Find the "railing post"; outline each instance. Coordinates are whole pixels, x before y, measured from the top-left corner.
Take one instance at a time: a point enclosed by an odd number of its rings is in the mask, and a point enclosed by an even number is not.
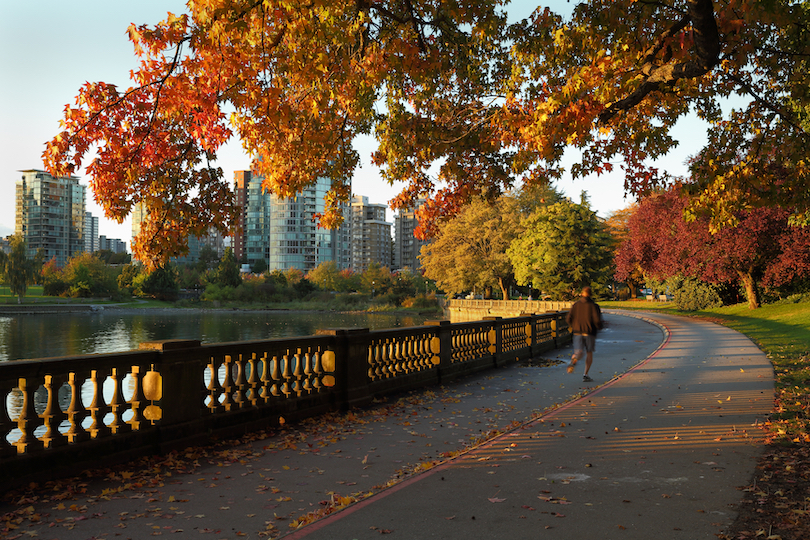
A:
[[[368,357],[369,329],[364,327],[357,329],[323,329],[317,331],[317,335],[328,335],[334,337],[334,344],[335,364],[334,369],[335,383],[340,407],[346,409],[367,405],[372,402],[373,397],[370,392],[368,371],[370,366]]]
[[[426,326],[438,326],[438,336],[432,340],[431,347],[431,351],[434,355],[434,365],[438,365],[440,374],[441,368],[451,366],[453,358],[452,343],[452,335],[451,322],[446,320],[440,320],[438,321],[425,321]],[[435,361],[436,356],[439,360],[438,364]]]
[[[492,323],[488,333],[488,339],[490,344],[489,351],[493,356],[497,367],[500,364],[503,354],[503,328],[502,317],[498,316],[489,316],[481,319]]]
[[[205,390],[203,379],[203,367],[206,363],[199,356],[200,340],[167,340],[141,343],[139,349],[155,351],[159,353],[153,369],[159,374],[159,400],[157,404],[161,409],[160,426],[165,427],[201,419],[204,408]],[[216,377],[217,373],[212,373],[212,377]]]
[[[541,347],[538,328],[540,326],[539,322],[544,317],[534,312],[531,316],[531,358],[534,358],[540,355],[541,351]]]

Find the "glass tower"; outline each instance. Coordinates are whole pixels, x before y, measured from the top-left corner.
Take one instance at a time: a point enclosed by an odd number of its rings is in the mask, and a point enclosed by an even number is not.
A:
[[[260,259],[264,260],[270,270],[286,270],[293,267],[307,273],[323,262],[335,261],[338,269],[350,268],[350,220],[345,221],[343,226],[335,230],[319,228],[314,217],[316,213],[325,211],[323,199],[332,184],[327,178],[320,178],[296,197],[283,199],[269,193],[263,193],[261,186],[263,177],[254,175],[243,175],[246,184],[244,197],[242,238],[247,262],[252,266]],[[349,212],[344,208],[344,216]]]
[[[78,177],[56,178],[41,170],[23,170],[21,179],[16,181],[16,199],[15,234],[22,235],[26,242],[29,257],[33,257],[39,249],[43,250],[45,262],[55,258],[58,267],[64,267],[72,256],[85,250],[84,226],[85,216],[85,200],[86,186],[79,184]]]

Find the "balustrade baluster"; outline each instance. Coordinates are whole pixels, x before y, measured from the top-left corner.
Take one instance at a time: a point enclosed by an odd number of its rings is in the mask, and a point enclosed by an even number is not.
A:
[[[19,378],[18,383],[18,387],[22,394],[23,398],[23,404],[17,419],[17,427],[21,432],[21,436],[15,443],[18,453],[35,453],[44,449],[44,443],[35,437],[34,433],[39,424],[39,418],[35,411],[34,402],[34,391],[29,388],[27,378]]]
[[[404,365],[405,357],[403,353],[403,345],[402,341],[398,340],[392,340],[392,356],[394,360],[392,364],[392,376],[395,377],[399,374],[406,372]]]
[[[323,388],[322,379],[324,373],[322,363],[322,356],[324,352],[323,350],[317,350],[313,355],[312,359],[313,365],[312,371],[313,373],[313,381],[312,385],[315,391],[318,392]]]
[[[313,372],[311,364],[313,360],[313,356],[309,347],[303,355],[304,366],[303,367],[303,389],[307,394],[311,394],[313,389],[312,379],[313,375]]]
[[[103,398],[103,383],[107,376],[107,374],[98,370],[91,370],[90,378],[93,389],[93,398],[90,407],[88,407],[92,421],[91,425],[88,429],[92,438],[98,438],[110,435],[111,431],[109,427],[104,423],[105,416],[109,412],[109,408]]]
[[[406,362],[407,371],[410,373],[418,371],[418,364],[417,366],[418,359],[416,355],[416,348],[417,344],[415,336],[408,336],[405,344],[406,348],[406,352],[407,364]]]
[[[274,355],[272,359],[272,380],[273,382],[271,392],[274,397],[278,397],[282,395],[281,386],[282,377],[281,375],[280,360],[278,355]]]
[[[382,372],[384,378],[391,378],[391,364],[392,360],[391,355],[391,345],[390,340],[386,338],[380,345],[381,353],[381,364],[383,368],[383,374]]]
[[[210,373],[210,379],[207,387],[209,399],[208,406],[209,411],[214,414],[222,412],[223,408],[219,398],[222,393],[222,387],[219,381],[219,367],[217,364],[215,357],[211,357],[211,360],[207,367]]]
[[[246,394],[247,386],[247,382],[245,374],[245,366],[246,362],[243,354],[238,354],[234,363],[237,371],[237,374],[235,382],[234,402],[235,408],[244,408],[247,403],[247,398]]]
[[[120,368],[112,368],[110,377],[114,385],[113,394],[109,404],[110,410],[113,416],[112,422],[108,425],[111,433],[116,434],[126,433],[132,431],[132,426],[123,420],[123,415],[128,405],[123,396],[122,385],[124,377],[120,376]]]
[[[46,429],[46,433],[43,435],[42,440],[45,448],[53,448],[65,445],[68,443],[66,436],[59,432],[59,427],[62,421],[66,419],[66,415],[59,406],[58,391],[65,379],[64,375],[52,376],[54,375],[46,375],[44,386],[47,392],[46,408],[40,416]]]
[[[222,385],[223,399],[221,403],[222,406],[225,411],[231,411],[234,407],[233,393],[234,389],[234,384],[232,376],[232,357],[229,355],[225,355],[223,363],[225,375]]]
[[[302,353],[302,349],[298,348],[295,354],[293,355],[295,359],[295,364],[293,376],[294,380],[294,390],[297,396],[302,395],[303,391],[303,381],[304,375]]]
[[[377,379],[376,369],[374,357],[375,355],[374,351],[376,346],[373,342],[369,344],[367,352],[367,358],[368,370],[367,374],[370,381],[373,381]]]
[[[84,419],[87,415],[87,411],[82,403],[81,394],[82,384],[87,375],[80,376],[77,372],[71,372],[68,376],[68,384],[70,388],[71,396],[70,404],[66,412],[68,421],[70,425],[69,429],[65,435],[70,443],[76,443],[88,440],[90,439],[90,433],[84,429],[82,424]]]
[[[281,391],[286,397],[290,396],[292,392],[291,385],[292,376],[292,372],[290,364],[290,352],[289,350],[282,356],[283,368],[282,374],[283,382],[281,386]]]
[[[133,430],[138,432],[141,428],[141,424],[145,422],[143,415],[143,411],[145,407],[146,399],[143,389],[143,377],[142,373],[143,369],[141,366],[132,366],[131,376],[133,380],[134,387],[132,396],[128,403],[132,412],[132,417],[128,422]]]
[[[257,372],[258,366],[257,356],[254,351],[246,363],[246,365],[249,369],[249,373],[247,383],[249,396],[248,397],[250,404],[254,407],[258,405],[259,398],[258,391],[259,380]]]
[[[259,398],[262,399],[264,403],[268,403],[272,396],[272,388],[273,382],[270,373],[270,364],[271,360],[268,356],[267,352],[264,352],[259,360],[261,368],[257,374],[260,386],[259,394]]]
[[[7,441],[6,436],[15,425],[8,412],[8,396],[13,389],[11,381],[2,381],[0,384],[0,458],[5,458],[13,456],[17,454],[17,450],[15,446]]]

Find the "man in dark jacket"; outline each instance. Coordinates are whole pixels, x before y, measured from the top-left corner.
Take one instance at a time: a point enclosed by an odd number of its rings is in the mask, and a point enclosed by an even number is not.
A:
[[[578,360],[585,354],[586,358],[586,364],[583,382],[593,382],[588,374],[592,364],[597,332],[602,329],[603,324],[600,307],[592,300],[592,292],[591,287],[587,286],[582,289],[580,300],[573,304],[567,316],[567,321],[573,335],[574,354],[567,369],[568,373],[573,373]]]

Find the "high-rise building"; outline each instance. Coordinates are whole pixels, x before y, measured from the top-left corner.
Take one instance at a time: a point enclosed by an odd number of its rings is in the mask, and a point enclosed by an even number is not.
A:
[[[251,171],[235,171],[235,184],[234,188],[235,200],[236,205],[240,210],[238,214],[233,240],[233,248],[235,259],[240,262],[246,254],[244,242],[245,242],[245,231],[244,231],[248,198],[248,189],[252,176]]]
[[[392,252],[391,223],[386,221],[387,204],[369,204],[368,197],[355,195],[351,203],[351,267],[353,271],[359,273],[365,271],[371,263],[377,263],[384,267],[390,268],[392,263]]]
[[[283,199],[271,193],[262,193],[262,177],[243,171],[236,171],[237,205],[242,188],[241,223],[241,235],[237,234],[234,245],[243,245],[237,257],[253,266],[260,260],[264,261],[269,270],[284,270],[295,268],[308,272],[324,262],[334,261],[340,270],[350,266],[350,227],[345,224],[335,230],[319,228],[313,215],[324,211],[324,196],[331,186],[329,179],[320,178],[296,197]]]
[[[414,236],[414,231],[418,224],[418,220],[413,209],[401,209],[395,216],[395,220],[394,257],[393,255],[394,262],[393,269],[400,270],[407,267],[415,272],[421,269],[422,265],[419,259],[420,252],[422,246],[427,245],[430,241],[420,240]],[[421,205],[424,201],[419,201],[416,205]]]
[[[32,169],[21,171],[22,177],[16,183],[16,214],[15,233],[23,236],[27,244],[29,256],[33,256],[39,249],[43,250],[45,262],[55,258],[57,266],[64,267],[67,263],[69,258],[85,249],[84,232],[86,186],[79,184],[78,177],[57,178],[44,171]]]
[[[98,237],[99,250],[110,251],[114,253],[127,253],[127,246],[126,242],[120,239],[114,238],[107,238],[104,234]]]
[[[84,252],[93,253],[99,250],[99,218],[94,216],[89,212],[85,212],[84,227]]]
[[[206,246],[212,248],[220,259],[224,255],[225,247],[225,239],[221,233],[214,227],[210,227],[207,234],[201,237],[191,236],[188,239],[188,253],[181,257],[175,257],[170,260],[176,264],[194,264],[199,260],[201,250]],[[134,238],[140,233],[143,222],[147,216],[144,203],[139,203],[133,206],[131,224],[132,238]]]

